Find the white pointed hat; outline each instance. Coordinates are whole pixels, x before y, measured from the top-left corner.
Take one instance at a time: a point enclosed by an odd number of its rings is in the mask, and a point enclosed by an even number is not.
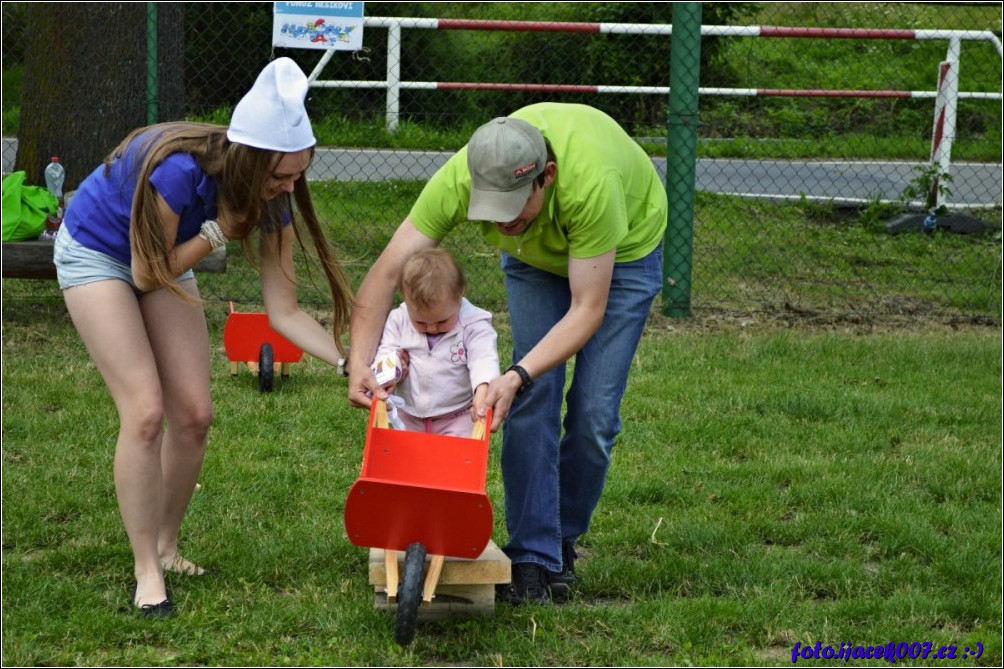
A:
[[[258,148],[289,153],[308,148],[316,144],[304,102],[309,87],[307,77],[292,59],[284,57],[270,62],[261,72],[250,91],[243,97],[234,109],[227,135],[230,141]]]

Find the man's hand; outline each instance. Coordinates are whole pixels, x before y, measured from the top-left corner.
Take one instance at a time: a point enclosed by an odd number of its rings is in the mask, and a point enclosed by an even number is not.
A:
[[[482,403],[478,408],[477,416],[483,418],[486,414],[486,408],[491,407],[493,412],[492,417],[491,432],[496,432],[508,414],[516,394],[522,382],[520,377],[514,372],[501,375],[492,380],[488,386]]]
[[[386,400],[389,394],[377,384],[375,376],[368,365],[350,362],[348,382],[348,395],[351,406],[370,409],[373,397]]]

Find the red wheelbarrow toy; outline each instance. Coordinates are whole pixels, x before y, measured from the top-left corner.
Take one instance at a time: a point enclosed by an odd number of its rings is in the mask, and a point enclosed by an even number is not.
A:
[[[446,557],[466,559],[449,562],[459,568],[473,566],[467,560],[478,560],[489,544],[493,525],[492,507],[485,490],[490,436],[483,421],[476,422],[471,438],[465,438],[389,429],[386,402],[376,399],[371,407],[361,473],[349,491],[344,513],[346,531],[352,544],[373,549],[383,548],[387,603],[397,605],[395,639],[402,646],[413,641],[420,603],[432,604]],[[399,578],[398,551],[405,551],[403,573]],[[494,604],[494,585],[487,585],[491,599]],[[423,579],[428,555],[428,570]],[[505,582],[508,578],[507,558]]]
[[[269,326],[267,313],[236,313],[231,302],[229,315],[225,323],[223,335],[225,351],[231,363],[230,370],[231,376],[237,376],[240,363],[244,362],[250,370],[258,375],[258,387],[260,392],[269,392],[273,389],[274,375],[277,370],[283,378],[289,375],[289,365],[300,361],[303,355],[303,351]]]

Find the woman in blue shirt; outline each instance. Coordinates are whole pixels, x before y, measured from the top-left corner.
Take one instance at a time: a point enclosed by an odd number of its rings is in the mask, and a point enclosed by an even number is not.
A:
[[[68,311],[114,400],[121,421],[113,465],[118,503],[136,562],[132,605],[146,617],[163,617],[175,613],[164,583],[165,570],[199,576],[204,570],[178,552],[178,533],[200,472],[213,413],[210,391],[210,347],[206,322],[192,268],[209,253],[238,238],[248,252],[256,230],[263,299],[271,326],[306,352],[334,366],[344,354],[341,339],[352,302],[351,289],[328,244],[314,210],[306,178],[316,143],[304,105],[308,79],[293,61],[285,57],[270,63],[235,109],[229,127],[179,122],[145,127],[131,133],[79,187],[68,208],[55,245],[54,261]],[[308,233],[329,283],[333,301],[333,335],[298,306],[292,247]]]

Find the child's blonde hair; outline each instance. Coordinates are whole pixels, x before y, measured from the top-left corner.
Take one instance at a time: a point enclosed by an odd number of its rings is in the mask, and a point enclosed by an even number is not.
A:
[[[464,295],[466,288],[466,280],[462,270],[450,253],[444,249],[436,247],[419,251],[409,257],[403,268],[400,288],[406,302],[422,308],[429,308],[444,299],[452,298],[459,301]]]

